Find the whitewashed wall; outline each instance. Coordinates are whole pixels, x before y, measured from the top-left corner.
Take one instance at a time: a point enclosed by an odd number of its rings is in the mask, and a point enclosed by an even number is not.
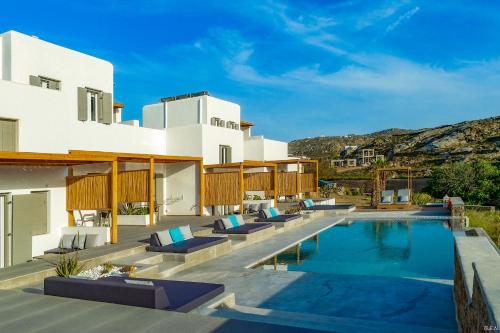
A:
[[[48,168],[34,167],[25,167],[21,168],[1,166],[0,169],[0,192],[14,195],[19,194],[28,194],[33,191],[49,191],[49,233],[32,237],[32,256],[41,256],[46,249],[55,248],[59,245],[61,234],[61,227],[67,226],[68,222],[66,210],[66,201],[65,178],[68,170],[64,167],[52,167]]]

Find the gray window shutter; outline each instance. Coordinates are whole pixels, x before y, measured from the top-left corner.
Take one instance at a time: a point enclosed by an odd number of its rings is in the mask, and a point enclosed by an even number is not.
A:
[[[231,147],[227,147],[227,163],[231,163],[232,161],[232,149]]]
[[[36,76],[30,75],[29,79],[30,83],[30,85],[41,87],[41,81],[40,77]]]
[[[86,121],[88,120],[88,116],[87,95],[87,89],[80,87],[77,88],[78,96],[78,120],[82,121]]]
[[[99,122],[107,124],[111,124],[112,122],[113,111],[112,100],[112,94],[110,93],[101,93],[99,98],[100,102],[99,109]]]
[[[59,82],[51,80],[49,82],[49,89],[59,90],[60,89],[59,86]]]

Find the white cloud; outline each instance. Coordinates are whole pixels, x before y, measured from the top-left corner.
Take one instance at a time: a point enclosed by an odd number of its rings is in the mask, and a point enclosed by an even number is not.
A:
[[[401,24],[406,21],[407,21],[413,17],[414,15],[420,11],[420,7],[417,6],[415,7],[398,17],[398,19],[386,28],[386,33],[394,30]]]

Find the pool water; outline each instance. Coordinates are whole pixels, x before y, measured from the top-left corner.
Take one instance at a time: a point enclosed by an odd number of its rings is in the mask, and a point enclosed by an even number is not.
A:
[[[349,225],[333,227],[320,234],[318,244],[313,239],[302,243],[299,261],[294,251],[286,252],[278,256],[278,264],[287,266],[287,270],[305,272],[300,278],[264,302],[261,307],[279,310],[311,313],[331,316],[391,322],[401,324],[456,330],[456,326],[453,296],[453,258],[454,252],[453,237],[446,221],[413,221],[354,221]]]

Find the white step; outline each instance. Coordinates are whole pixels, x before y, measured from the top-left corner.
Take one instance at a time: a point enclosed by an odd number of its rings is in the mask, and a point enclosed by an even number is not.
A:
[[[277,324],[302,328],[339,332],[345,332],[354,333],[359,332],[368,333],[373,332],[396,333],[405,332],[420,333],[452,333],[457,331],[452,329],[439,328],[416,325],[409,325],[382,321],[366,320],[353,318],[335,317],[312,314],[282,311],[244,306],[240,305],[235,305],[230,308],[219,309],[211,313],[212,316],[273,324]]]

